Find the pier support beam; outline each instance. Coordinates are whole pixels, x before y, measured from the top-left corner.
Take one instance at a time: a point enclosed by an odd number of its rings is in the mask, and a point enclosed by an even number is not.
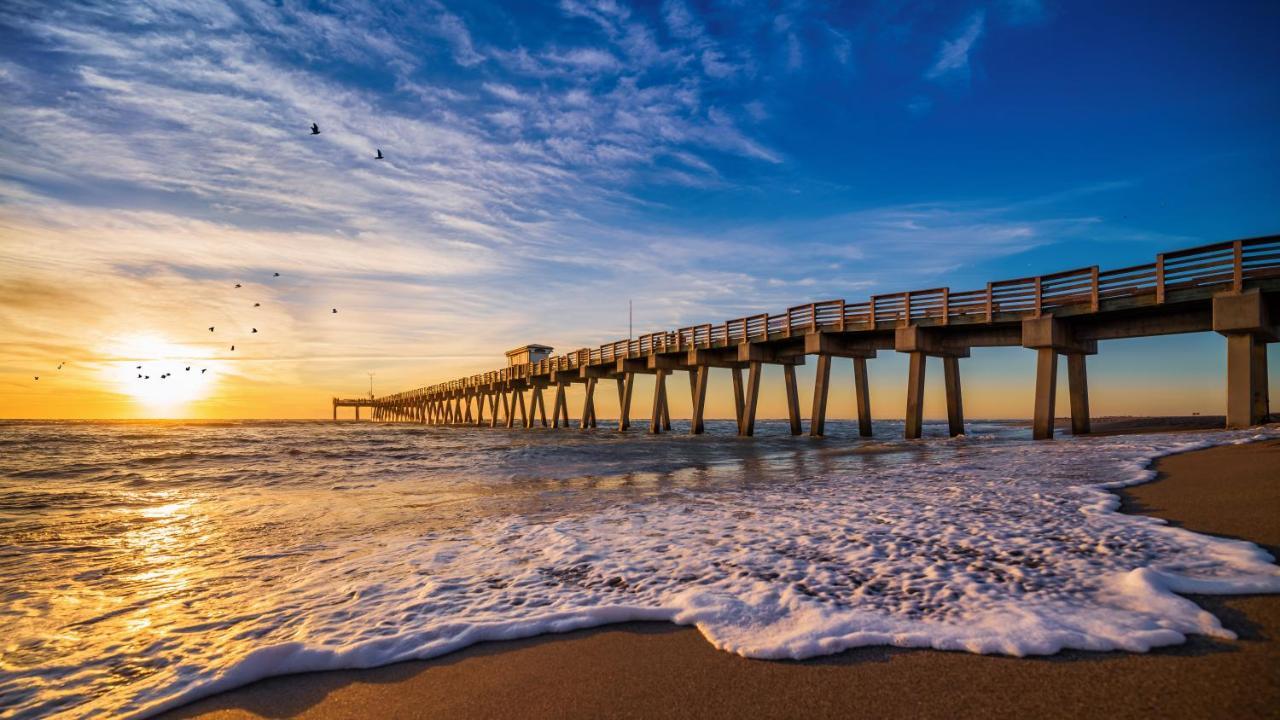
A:
[[[556,391],[553,409],[552,428],[559,428],[562,418],[566,428],[569,427],[566,394],[566,384],[560,381],[556,386]]]
[[[905,438],[910,439],[919,439],[922,435],[923,413],[923,400],[925,383],[926,357],[922,351],[909,352],[909,372],[907,390],[907,403],[905,419]]]
[[[710,368],[707,364],[697,367],[696,371],[691,371],[691,378],[693,378],[693,404],[690,429],[691,434],[701,434],[705,432],[704,413],[706,394]]]
[[[1244,292],[1223,293],[1213,298],[1213,329],[1227,338],[1227,408],[1226,427],[1231,428],[1244,428],[1268,422],[1270,412],[1266,344],[1280,339],[1280,327],[1273,325],[1270,311],[1261,293],[1257,289]]]
[[[873,433],[870,407],[869,388],[866,357],[853,357],[854,371],[854,380],[859,430],[859,435],[863,437],[871,437]]]
[[[663,415],[665,411],[666,401],[665,395],[666,391],[665,377],[668,371],[663,369],[657,369],[655,373],[655,386],[653,398],[653,405],[649,433],[654,434],[660,434],[664,428]],[[669,425],[665,428],[669,430]]]
[[[813,437],[820,437],[824,435],[825,427],[825,419],[829,389],[830,371],[832,356],[825,354],[819,354],[817,361],[809,433]]]
[[[742,373],[741,368],[731,367],[732,385],[735,407],[735,415],[739,434],[741,434],[743,425],[744,415],[744,393]]]
[[[627,431],[630,427],[630,408],[635,374],[631,372],[627,372],[621,377],[617,378],[617,385],[619,397],[619,431]]]
[[[1033,417],[1033,439],[1052,439],[1054,434],[1055,407],[1057,376],[1057,352],[1051,347],[1042,347],[1037,349],[1037,367],[1034,412]]]
[[[791,435],[799,435],[802,431],[799,406],[797,384],[793,365],[783,365],[784,381],[790,429]]]
[[[580,424],[580,429],[585,430],[596,426],[594,403],[594,393],[597,381],[596,377],[588,377],[585,382],[585,393],[582,416]]]
[[[1097,339],[1079,339],[1072,325],[1051,315],[1023,320],[1021,330],[1021,345],[1037,351],[1037,367],[1035,401],[1033,415],[1033,439],[1052,439],[1054,435],[1058,355],[1067,355],[1071,401],[1073,433],[1088,433],[1089,429],[1085,356],[1097,353]]]
[[[949,431],[950,436],[955,437],[964,434],[964,427],[961,382],[959,368],[959,358],[954,356],[943,356],[943,360]]]
[[[548,423],[545,410],[545,401],[541,386],[534,386],[531,391],[530,410],[529,427],[533,427],[535,417],[540,423],[541,427],[545,428],[548,427]]]
[[[748,365],[748,376],[745,390],[744,407],[739,428],[739,435],[748,437],[753,436],[757,405],[758,401],[762,363],[758,361],[750,361]]]
[[[1067,355],[1068,380],[1071,410],[1071,426],[1073,435],[1082,435],[1091,433],[1087,376],[1086,355],[1077,353]]]

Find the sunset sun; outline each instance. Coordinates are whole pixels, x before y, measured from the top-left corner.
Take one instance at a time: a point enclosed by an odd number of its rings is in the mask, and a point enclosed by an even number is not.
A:
[[[104,366],[105,380],[111,388],[129,397],[148,414],[163,416],[184,414],[192,402],[208,397],[216,384],[218,375],[211,362],[201,351],[175,343],[159,335],[146,334],[125,338],[110,350],[109,356],[115,358]]]

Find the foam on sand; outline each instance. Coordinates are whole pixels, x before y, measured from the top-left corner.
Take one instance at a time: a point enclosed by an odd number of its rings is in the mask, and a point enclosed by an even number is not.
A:
[[[784,482],[676,486],[650,498],[556,515],[505,514],[412,535],[354,537],[320,552],[294,554],[273,594],[243,598],[244,614],[220,624],[172,628],[155,655],[173,659],[143,681],[88,698],[74,710],[144,715],[270,675],[377,665],[438,656],[481,641],[513,639],[632,620],[664,620],[697,627],[716,648],[754,658],[806,658],[870,644],[1023,656],[1055,653],[1064,649],[1141,651],[1182,642],[1189,633],[1233,638],[1214,616],[1176,593],[1280,593],[1280,569],[1266,552],[1250,543],[1196,534],[1151,518],[1119,514],[1110,488],[1149,480],[1154,457],[1222,443],[1280,437],[1280,429],[1257,432],[1136,436],[1034,443],[971,438],[932,441],[900,456],[835,452],[807,457],[800,476]],[[65,677],[39,676],[52,692],[75,692]]]

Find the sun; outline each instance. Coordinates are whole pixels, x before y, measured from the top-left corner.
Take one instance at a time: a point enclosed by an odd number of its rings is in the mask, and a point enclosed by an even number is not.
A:
[[[110,349],[109,357],[115,358],[104,366],[108,383],[123,394],[128,396],[152,417],[174,417],[179,415],[193,402],[210,396],[218,380],[220,364],[209,359],[202,350],[177,344],[159,335],[137,335],[122,339]]]

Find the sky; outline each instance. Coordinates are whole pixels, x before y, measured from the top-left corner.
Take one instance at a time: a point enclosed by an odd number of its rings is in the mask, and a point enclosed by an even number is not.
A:
[[[1147,262],[1159,251],[1280,231],[1280,4],[1273,2],[820,2],[559,0],[542,3],[199,0],[91,3],[9,0],[0,5],[0,418],[328,417],[333,395],[380,394],[500,367],[505,350],[532,341],[567,351],[627,337],[630,300],[636,334],[782,309],[810,301],[942,286],[965,291],[995,280],[1097,264],[1104,268]],[[1223,338],[1205,335],[1106,342],[1090,361],[1094,414],[1222,412],[1225,358]],[[1035,354],[1011,348],[977,351],[962,364],[969,417],[1027,417],[1031,410]],[[906,357],[883,351],[870,365],[874,414],[903,416]],[[836,362],[831,417],[852,416],[851,369]],[[727,372],[713,373],[708,415],[732,417]],[[781,371],[766,372],[760,415],[782,416]],[[944,417],[939,367],[931,369],[925,414]],[[1272,388],[1280,387],[1280,356],[1271,348]],[[801,373],[802,392],[811,386],[812,362]],[[673,413],[689,404],[675,391]]]

